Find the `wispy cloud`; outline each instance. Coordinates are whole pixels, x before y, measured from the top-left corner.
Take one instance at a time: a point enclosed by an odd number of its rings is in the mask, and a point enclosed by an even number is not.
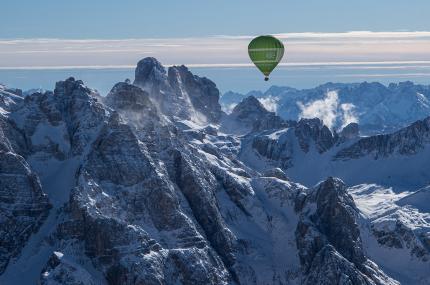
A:
[[[333,128],[336,121],[337,115],[337,111],[339,103],[338,99],[338,95],[336,91],[329,91],[324,99],[314,101],[310,103],[305,105],[298,101],[299,108],[300,106],[301,112],[300,117],[305,118],[314,118],[316,117],[321,119],[329,128]]]
[[[139,59],[148,56],[155,56],[167,65],[178,64],[186,64],[195,67],[247,67],[252,65],[249,61],[247,53],[247,45],[253,35],[229,36],[216,36],[195,38],[131,39],[106,40],[100,39],[28,39],[0,40],[0,68],[48,67],[123,66],[134,66]],[[430,31],[404,32],[379,32],[358,31],[341,33],[286,33],[277,35],[286,45],[286,54],[281,66],[351,65],[399,63],[404,64],[413,64],[430,63]]]
[[[305,118],[319,118],[330,128],[334,128],[338,120],[342,128],[351,123],[358,123],[358,118],[355,113],[355,107],[353,104],[349,103],[340,104],[337,91],[329,91],[323,99],[318,100],[305,104],[298,102],[298,105],[301,110],[300,117]]]

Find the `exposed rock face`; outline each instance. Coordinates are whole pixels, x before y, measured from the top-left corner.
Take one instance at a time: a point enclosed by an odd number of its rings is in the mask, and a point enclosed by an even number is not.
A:
[[[46,266],[43,270],[41,276],[40,281],[40,285],[94,285],[99,284],[105,280],[94,280],[93,276],[84,268],[77,263],[72,260],[68,260],[63,253],[59,252],[54,252],[51,256]]]
[[[391,134],[374,136],[360,139],[358,142],[336,154],[335,159],[347,160],[348,159],[355,159],[369,155],[376,159],[386,157],[394,153],[397,153],[403,155],[412,155],[423,149],[425,145],[430,142],[430,117],[424,120],[415,122],[415,123],[408,127]]]
[[[375,269],[365,256],[358,226],[356,222],[358,211],[351,196],[347,194],[345,185],[339,179],[329,178],[308,195],[302,203],[302,215],[296,230],[296,236],[300,259],[303,269],[307,273],[303,284],[398,284],[388,277],[381,271]]]
[[[218,122],[222,114],[221,107],[218,102],[219,96],[219,92],[214,83],[206,78],[201,78],[192,74],[185,66],[170,66],[167,73],[165,69],[155,58],[145,58],[138,63],[135,74],[135,79],[134,84],[141,87],[148,92],[150,96],[156,103],[164,114],[181,119],[192,120],[201,123]]]
[[[36,232],[47,216],[51,206],[48,201],[48,197],[42,192],[41,186],[37,175],[31,171],[29,166],[22,157],[10,151],[8,152],[1,150],[0,153],[0,256],[0,275],[4,271],[10,259],[18,255],[31,235]]]
[[[346,140],[354,139],[359,137],[359,125],[356,123],[350,123],[342,129],[339,135],[340,135],[341,139]]]
[[[274,113],[267,110],[264,107],[254,96],[250,96],[246,98],[235,107],[230,115],[231,119],[238,121],[238,123],[243,125],[251,130],[258,131],[270,129],[276,129],[286,127],[290,125]]]
[[[276,165],[286,169],[294,166],[293,158],[299,153],[304,153],[315,152],[322,154],[334,147],[339,140],[339,136],[335,132],[333,133],[318,119],[301,119],[298,123],[286,122],[282,124],[280,129],[273,130],[255,134],[255,133],[250,134],[245,142],[245,146],[249,145],[253,151],[257,151],[258,155],[268,159]],[[245,151],[242,155],[248,155]],[[249,150],[246,147],[244,149]]]
[[[97,132],[101,123],[105,118],[107,112],[98,101],[97,94],[92,90],[84,86],[83,82],[79,80],[74,80],[74,78],[70,78],[65,81],[58,82],[54,91],[55,98],[57,98],[56,106],[63,117],[63,121],[66,123],[67,131],[70,141],[71,155],[77,155],[82,154],[85,148],[93,138],[95,132]]]
[[[426,262],[430,260],[430,250],[429,246],[430,238],[427,232],[421,230],[410,226],[417,218],[410,215],[411,214],[400,209],[393,213],[383,217],[383,218],[373,221],[371,229],[377,240],[380,244],[388,248],[402,249],[406,249],[411,252],[411,255]]]
[[[114,109],[119,111],[123,110],[132,111],[137,111],[151,113],[156,112],[155,108],[149,98],[149,94],[145,91],[138,87],[124,82],[120,82],[115,85],[107,96],[105,100],[106,104]]]
[[[9,112],[14,110],[17,105],[23,100],[22,91],[19,89],[9,89],[2,85],[0,85],[0,116],[1,116]]]
[[[316,118],[317,119],[301,119],[298,123],[295,129],[295,133],[298,139],[299,143],[301,147],[304,152],[309,152],[311,142],[313,141],[319,153],[323,153],[329,149],[337,142],[338,138],[336,133],[333,134],[327,126],[325,126],[321,120]]]
[[[194,109],[207,117],[208,121],[213,122],[219,121],[222,113],[220,104],[218,103],[219,97],[219,91],[214,83],[210,80],[204,77],[202,78],[192,74],[188,69],[188,68],[182,65],[183,66],[174,66],[168,69],[168,79],[171,85],[176,92],[176,94],[182,94],[184,97],[187,93]]]

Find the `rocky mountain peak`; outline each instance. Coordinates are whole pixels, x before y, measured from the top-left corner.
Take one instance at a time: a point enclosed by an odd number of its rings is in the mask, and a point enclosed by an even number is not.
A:
[[[119,82],[113,87],[105,99],[106,104],[116,110],[122,110],[141,111],[145,110],[150,112],[155,110],[155,108],[150,100],[148,93],[139,87],[125,82]]]
[[[336,143],[338,139],[338,135],[332,132],[328,127],[324,125],[323,121],[317,118],[311,119],[301,119],[297,124],[295,129],[295,133],[299,141],[299,143],[304,152],[308,152],[312,141],[314,142],[318,152],[322,153],[326,151],[332,147]]]
[[[78,91],[82,91],[86,92],[86,91],[90,92],[90,89],[85,86],[82,80],[77,80],[76,81],[74,77],[70,77],[66,79],[67,80],[57,82],[55,87],[54,92],[57,96],[69,95],[74,92]]]
[[[232,112],[232,116],[233,115],[239,118],[243,118],[252,116],[253,117],[260,117],[265,115],[269,113],[270,112],[266,109],[264,107],[257,98],[253,96],[249,96],[244,99],[237,105],[235,107]]]
[[[287,127],[292,123],[285,121],[274,113],[267,110],[260,102],[257,98],[253,96],[249,96],[242,100],[239,104],[235,106],[232,112],[229,116],[239,124],[251,130],[257,131]]]
[[[221,107],[218,102],[219,98],[219,91],[216,87],[215,83],[206,78],[197,76],[193,74],[184,66],[174,66],[169,68],[167,74],[165,68],[154,58],[144,58],[138,64],[135,73],[135,78],[134,85],[138,86],[147,91],[151,99],[159,106],[159,110],[167,116],[180,119],[191,120],[200,123],[218,122],[222,114]]]
[[[339,136],[345,139],[351,139],[359,137],[359,125],[356,123],[350,123],[342,129]]]
[[[134,84],[140,86],[144,87],[145,86],[154,84],[155,82],[162,81],[166,79],[166,71],[162,64],[156,59],[152,57],[146,57],[138,62],[137,66],[135,70],[135,79]]]

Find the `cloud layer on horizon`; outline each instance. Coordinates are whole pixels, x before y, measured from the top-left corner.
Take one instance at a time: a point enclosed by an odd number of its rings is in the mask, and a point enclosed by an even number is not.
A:
[[[184,64],[196,67],[242,67],[251,66],[247,53],[247,46],[252,36],[212,36],[210,37],[188,38],[141,39],[122,39],[114,40],[92,39],[24,39],[0,40],[0,68],[33,68],[96,67],[126,68],[133,67],[139,59],[149,56],[157,57],[165,65]],[[286,49],[286,55],[282,62],[283,66],[296,65],[310,66],[317,65],[362,65],[370,62],[387,63],[404,63],[413,64],[430,63],[430,32],[363,32],[327,33],[289,33],[276,35],[284,42]]]

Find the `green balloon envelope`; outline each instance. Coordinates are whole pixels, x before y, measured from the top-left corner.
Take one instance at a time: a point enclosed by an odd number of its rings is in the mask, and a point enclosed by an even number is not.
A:
[[[249,43],[248,48],[248,53],[250,58],[259,70],[266,76],[266,80],[268,80],[268,77],[281,60],[284,54],[284,46],[281,41],[270,35],[266,35],[264,36],[260,36],[255,38]]]

